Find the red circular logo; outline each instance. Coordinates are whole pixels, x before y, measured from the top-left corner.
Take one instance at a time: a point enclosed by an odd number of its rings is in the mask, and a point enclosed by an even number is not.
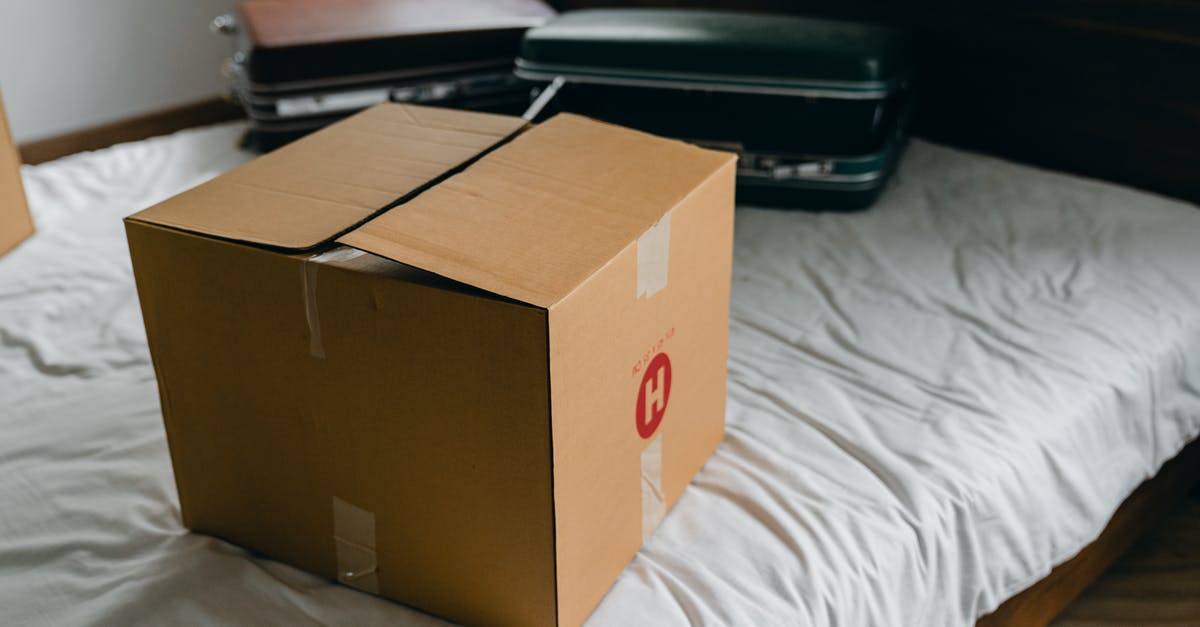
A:
[[[644,440],[653,436],[660,424],[665,413],[669,399],[672,380],[671,363],[666,353],[658,353],[650,362],[646,368],[639,388],[636,409],[636,425],[638,433]]]

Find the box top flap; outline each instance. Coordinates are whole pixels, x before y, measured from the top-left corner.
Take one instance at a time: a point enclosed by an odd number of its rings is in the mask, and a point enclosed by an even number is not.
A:
[[[568,114],[561,114],[530,129],[445,181],[339,237],[337,241],[532,305],[550,308],[618,254],[717,170],[735,160],[735,156]]]
[[[245,242],[291,250],[310,249],[330,239],[468,162],[521,129],[525,121],[511,116],[394,104],[376,106],[263,156],[232,171],[134,215],[129,219]]]

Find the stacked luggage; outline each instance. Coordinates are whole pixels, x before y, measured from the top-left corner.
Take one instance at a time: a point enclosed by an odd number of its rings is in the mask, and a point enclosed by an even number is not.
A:
[[[908,33],[896,27],[791,16],[671,9],[592,9],[558,15],[540,0],[289,0],[242,0],[238,18],[223,18],[216,26],[235,35],[238,43],[231,67],[235,91],[250,117],[252,143],[267,150],[376,103],[395,101],[525,115],[535,121],[564,110],[739,154],[738,191],[739,201],[805,209],[848,210],[868,207],[880,195],[904,148],[912,99],[913,43]]]

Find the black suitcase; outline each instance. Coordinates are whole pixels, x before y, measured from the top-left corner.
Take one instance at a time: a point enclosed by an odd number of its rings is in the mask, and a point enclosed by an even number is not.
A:
[[[570,12],[526,32],[515,72],[522,78],[554,82],[529,111],[532,118],[564,110],[740,153],[738,194],[741,201],[815,209],[859,209],[870,205],[882,190],[902,151],[910,103],[911,44],[906,33],[893,27],[804,18],[692,10],[606,9]]]
[[[513,75],[511,69],[524,31],[555,14],[541,0],[446,0],[436,3],[406,0],[242,0],[236,17],[223,16],[213,23],[216,29],[236,36],[237,50],[227,66],[235,94],[251,119],[251,137],[261,148],[271,148],[375,104],[388,101],[409,102],[519,114],[528,103],[530,85]]]

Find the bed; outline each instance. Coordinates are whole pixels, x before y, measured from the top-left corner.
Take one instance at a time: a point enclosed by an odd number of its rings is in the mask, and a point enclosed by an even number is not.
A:
[[[656,533],[623,573],[589,620],[590,625],[968,625],[1043,578],[1098,537],[1123,501],[1200,433],[1200,213],[1191,204],[915,141],[877,208],[861,214],[809,214],[740,207],[737,212],[726,439]],[[236,149],[240,123],[195,129],[29,167],[23,173],[39,233],[0,261],[0,623],[25,625],[142,624],[444,624],[417,611],[340,586],[183,529],[120,218],[249,159]]]

